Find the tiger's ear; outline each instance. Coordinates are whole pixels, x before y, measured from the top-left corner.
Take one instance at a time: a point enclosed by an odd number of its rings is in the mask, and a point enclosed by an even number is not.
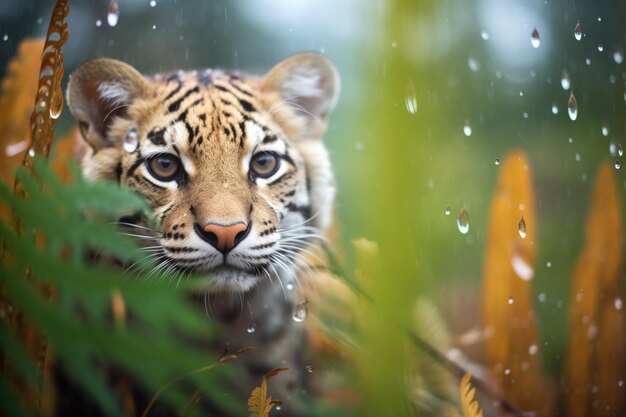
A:
[[[115,117],[123,115],[127,112],[127,106],[136,99],[140,97],[148,97],[154,94],[153,90],[150,84],[138,71],[128,64],[112,59],[102,58],[86,62],[71,75],[68,85],[67,100],[71,112],[78,122],[81,134],[87,143],[93,148],[94,152],[114,145],[113,140],[108,137],[108,128]]]
[[[260,84],[262,91],[278,93],[279,99],[285,101],[289,105],[304,119],[307,130],[307,136],[314,137],[320,136],[326,128],[328,115],[337,103],[340,87],[340,80],[338,72],[333,64],[325,57],[316,53],[302,53],[288,58],[274,66],[262,79]]]

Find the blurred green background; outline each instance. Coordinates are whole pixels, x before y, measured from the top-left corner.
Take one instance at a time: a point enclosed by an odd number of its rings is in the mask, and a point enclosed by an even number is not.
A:
[[[321,51],[337,65],[342,79],[342,95],[326,136],[339,186],[339,217],[345,243],[362,236],[377,238],[381,229],[398,232],[397,242],[383,238],[387,245],[395,244],[412,264],[403,266],[407,276],[390,275],[384,284],[413,299],[421,292],[429,294],[445,312],[453,329],[461,333],[476,325],[489,204],[499,168],[495,163],[513,149],[523,149],[530,157],[539,223],[526,225],[537,230],[538,257],[533,282],[547,369],[556,374],[562,362],[571,274],[575,259],[581,247],[591,185],[601,159],[619,160],[617,144],[626,145],[626,64],[622,62],[626,51],[626,0],[599,2],[506,0],[443,1],[273,0],[246,1],[166,0],[119,0],[119,23],[113,28],[107,24],[107,0],[70,1],[69,40],[65,47],[66,76],[87,59],[104,56],[125,60],[146,74],[182,68],[220,67],[262,73],[286,56],[303,51]],[[45,34],[53,1],[3,0],[0,9],[0,75],[4,72],[21,39]],[[456,227],[456,216],[463,206],[470,214],[470,231],[464,236]],[[578,117],[574,122],[568,117],[567,104],[571,90],[578,100]],[[626,186],[626,168],[616,169],[623,204]],[[66,110],[56,130],[65,133],[74,122]],[[535,49],[531,44],[531,34],[536,27],[541,44]],[[579,21],[583,38],[576,41],[573,30]],[[569,75],[569,87],[562,82],[564,71]]]

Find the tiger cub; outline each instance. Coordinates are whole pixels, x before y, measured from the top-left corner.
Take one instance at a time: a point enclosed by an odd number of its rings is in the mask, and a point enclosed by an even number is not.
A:
[[[272,397],[284,400],[282,415],[299,415],[302,410],[302,392],[306,392],[305,347],[302,325],[292,320],[293,309],[299,301],[292,292],[311,241],[321,236],[330,222],[335,186],[328,154],[321,137],[327,127],[329,113],[338,101],[339,75],[332,63],[317,53],[303,53],[283,60],[262,77],[212,70],[181,72],[145,77],[128,64],[113,59],[97,59],[83,64],[70,78],[67,95],[70,110],[78,121],[81,134],[87,145],[81,167],[88,178],[113,180],[143,195],[151,205],[157,226],[152,230],[139,218],[131,216],[120,220],[152,254],[157,247],[158,270],[189,272],[206,277],[206,308],[225,328],[221,349],[226,346],[232,351],[245,347],[255,347],[235,361],[244,376],[236,389],[242,404],[265,372],[275,367],[290,368],[270,381]]]

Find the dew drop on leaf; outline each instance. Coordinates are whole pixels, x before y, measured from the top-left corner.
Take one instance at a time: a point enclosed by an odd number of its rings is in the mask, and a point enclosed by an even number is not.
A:
[[[519,221],[518,226],[518,230],[520,237],[524,239],[526,236],[527,231],[526,230],[526,224],[523,216],[522,216]]]
[[[599,52],[603,52],[604,48],[602,44],[598,44],[597,48]]]
[[[110,27],[115,27],[117,24],[119,20],[119,9],[118,4],[116,0],[111,0],[108,7],[107,20],[108,23]]]
[[[469,230],[470,225],[469,222],[469,215],[465,208],[462,208],[459,213],[457,220],[457,226],[459,231],[463,234],[467,234]]]
[[[447,217],[448,216],[451,214],[451,210],[450,206],[447,206],[444,211],[444,213]]]
[[[467,136],[471,136],[472,132],[472,128],[469,120],[466,119],[464,122],[463,131],[466,137]]]
[[[570,75],[568,71],[563,69],[561,81],[561,85],[564,90],[569,90],[569,89],[571,85],[570,79]]]
[[[57,88],[53,93],[50,101],[49,114],[52,119],[58,119],[61,113],[63,106],[63,96],[61,88]]]
[[[304,321],[307,317],[308,316],[307,301],[305,301],[300,303],[295,306],[292,314],[292,318],[294,321],[299,323]]]
[[[574,92],[571,92],[568,101],[568,114],[571,120],[574,121],[577,119],[578,112],[578,108],[577,101],[573,93]]]
[[[530,41],[533,48],[538,48],[540,45],[540,39],[538,30],[535,27],[532,32]]]
[[[582,32],[580,22],[578,21],[575,27],[574,32],[574,36],[577,41],[580,41],[582,38]]]
[[[614,60],[616,64],[622,64],[623,60],[623,55],[621,51],[615,51],[613,55]]]
[[[500,159],[498,158],[496,158],[494,162],[495,165],[498,166],[500,165]]]
[[[123,145],[124,150],[129,153],[133,153],[138,147],[139,141],[136,127],[133,127],[129,129],[124,138]]]
[[[618,170],[621,168],[621,162],[618,160],[616,160],[614,164],[615,169]]]
[[[623,149],[622,144],[618,144],[617,147],[617,152],[618,156],[622,157],[624,152]]]

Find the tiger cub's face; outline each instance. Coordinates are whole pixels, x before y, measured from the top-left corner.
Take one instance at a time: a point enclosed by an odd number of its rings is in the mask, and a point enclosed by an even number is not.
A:
[[[283,61],[259,79],[220,71],[182,72],[145,78],[129,65],[115,60],[101,59],[87,62],[72,75],[68,88],[69,106],[89,147],[81,165],[89,178],[114,180],[146,197],[151,204],[158,229],[152,230],[127,219],[132,234],[140,235],[146,249],[158,262],[157,271],[177,270],[204,273],[211,278],[210,288],[243,291],[250,289],[264,277],[291,276],[302,262],[298,257],[311,237],[319,236],[328,223],[334,191],[334,184],[327,153],[321,141],[328,115],[336,103],[339,87],[338,74],[329,61],[317,54],[300,54]]]

